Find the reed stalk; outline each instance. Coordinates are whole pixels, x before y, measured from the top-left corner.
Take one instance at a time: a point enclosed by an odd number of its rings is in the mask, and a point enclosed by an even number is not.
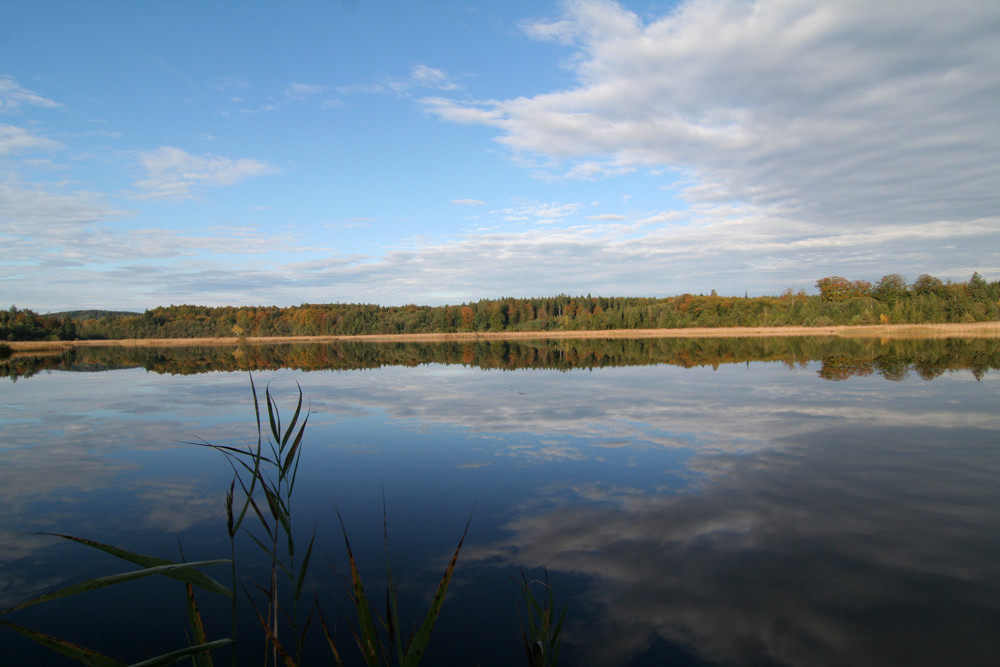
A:
[[[147,667],[170,664],[191,656],[199,667],[212,667],[210,651],[231,644],[231,637],[208,641],[194,594],[194,587],[232,597],[233,592],[202,572],[200,568],[226,563],[225,559],[186,563],[172,561],[69,535],[50,533],[35,533],[72,541],[139,565],[141,569],[96,578],[76,583],[36,597],[0,611],[1,616],[33,606],[111,586],[115,586],[152,576],[165,576],[185,583],[185,600],[194,643],[186,647],[150,658],[139,663],[134,663],[132,667]],[[35,642],[80,663],[94,667],[122,667],[125,662],[84,646],[34,630],[1,617],[0,624],[5,626]]]
[[[0,611],[0,624],[80,663],[97,667],[121,667],[127,663],[83,646],[25,627],[2,617],[28,607],[152,576],[168,577],[183,582],[192,644],[130,666],[145,667],[169,664],[190,658],[196,667],[212,667],[211,651],[229,645],[233,667],[238,665],[237,622],[237,586],[239,582],[236,541],[239,534],[246,535],[265,555],[271,565],[267,584],[255,586],[266,602],[263,614],[250,590],[240,585],[264,632],[265,647],[263,665],[301,666],[305,640],[314,613],[318,616],[335,664],[343,665],[341,653],[315,599],[303,622],[299,607],[316,537],[315,529],[302,556],[297,558],[291,506],[309,411],[303,412],[303,395],[300,385],[293,415],[286,425],[269,387],[265,388],[266,426],[262,414],[261,403],[251,374],[250,380],[257,428],[257,441],[242,448],[200,441],[189,444],[207,447],[224,455],[234,473],[225,501],[231,558],[190,563],[173,561],[70,535],[45,533],[92,548],[138,565],[140,569],[92,579],[55,590]],[[403,667],[416,667],[423,658],[471,523],[471,514],[421,623],[412,633],[404,637],[398,603],[398,588],[390,562],[387,511],[383,494],[383,534],[385,545],[387,585],[385,615],[380,617],[368,600],[341,513],[337,510],[351,571],[349,584],[355,620],[353,635],[365,663],[372,667],[394,664]],[[232,626],[229,638],[209,640],[195,597],[195,588],[227,596],[231,602]],[[203,573],[200,568],[229,563],[231,589]],[[543,626],[548,635],[558,638],[561,619],[553,634],[548,625]],[[282,599],[291,603],[287,611]],[[525,582],[526,597],[531,595]]]
[[[561,631],[568,608],[568,601],[563,607],[557,618],[555,614],[554,599],[554,589],[549,579],[547,570],[543,569],[544,576],[542,580],[528,580],[525,572],[521,569],[521,601],[523,605],[518,608],[522,639],[529,667],[553,667],[557,665],[561,649]],[[532,585],[541,586],[543,591],[540,598],[533,593]]]
[[[192,443],[223,453],[235,474],[226,497],[227,525],[233,564],[232,576],[235,588],[236,581],[235,540],[241,529],[266,555],[270,564],[270,574],[267,586],[256,586],[266,599],[266,614],[261,614],[248,590],[246,595],[262,624],[265,635],[265,664],[279,665],[279,654],[285,663],[299,664],[312,611],[304,624],[300,624],[299,603],[315,539],[315,531],[301,560],[296,559],[291,504],[301,456],[303,438],[309,415],[308,407],[303,416],[303,395],[300,385],[293,417],[283,426],[281,412],[269,386],[265,388],[264,396],[267,415],[266,429],[256,386],[251,373],[250,378],[257,432],[256,444],[242,448],[212,444],[204,441]],[[291,596],[290,614],[284,614],[280,600],[287,586]],[[281,640],[286,631],[282,626],[282,617],[292,638],[291,651],[286,650]],[[251,512],[257,519],[255,526],[264,533],[262,537],[243,522]],[[236,664],[236,608],[233,604],[233,663]],[[235,500],[237,484],[243,494],[238,505]]]
[[[403,626],[398,604],[398,586],[393,574],[389,553],[388,521],[385,500],[383,495],[383,533],[385,548],[387,582],[385,616],[380,616],[370,602],[365,590],[342,517],[337,511],[347,552],[350,571],[348,586],[357,621],[352,629],[355,642],[368,667],[381,667],[385,665],[396,665],[400,667],[416,667],[422,659],[427,649],[433,629],[442,608],[446,593],[456,567],[459,554],[471,524],[471,515],[438,585],[421,625],[404,638],[402,631]],[[340,651],[320,613],[320,620],[332,654],[338,666],[343,667]]]

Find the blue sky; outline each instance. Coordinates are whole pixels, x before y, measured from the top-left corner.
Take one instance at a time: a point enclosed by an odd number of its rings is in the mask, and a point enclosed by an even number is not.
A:
[[[874,281],[888,272],[964,281],[976,270],[989,280],[1000,279],[1000,16],[994,2],[756,0],[493,2],[350,0],[339,2],[0,1],[0,303],[46,312],[72,308],[142,309],[171,304],[256,305],[342,302],[452,304],[485,298],[579,294],[665,296],[682,293],[777,294],[788,288],[813,290],[816,279],[833,274]]]

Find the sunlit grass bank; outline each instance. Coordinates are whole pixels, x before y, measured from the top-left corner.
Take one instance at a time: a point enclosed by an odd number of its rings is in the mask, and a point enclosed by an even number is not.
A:
[[[14,351],[60,350],[72,347],[87,347],[115,345],[134,347],[178,347],[204,345],[236,345],[242,343],[318,342],[333,341],[408,342],[436,342],[490,340],[524,340],[582,338],[605,339],[774,337],[785,336],[821,336],[895,338],[946,338],[951,337],[1000,338],[1000,322],[976,322],[968,323],[801,327],[726,327],[706,328],[550,331],[534,332],[482,332],[431,334],[411,334],[336,336],[288,336],[239,338],[235,337],[52,341],[11,341],[6,344]]]

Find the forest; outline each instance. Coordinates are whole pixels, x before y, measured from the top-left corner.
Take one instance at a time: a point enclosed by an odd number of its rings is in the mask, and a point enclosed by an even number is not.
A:
[[[550,331],[714,327],[806,326],[947,323],[1000,320],[1000,281],[987,282],[976,271],[967,282],[946,282],[924,273],[911,283],[898,274],[885,275],[876,283],[833,276],[816,280],[818,295],[789,289],[778,296],[745,297],[689,294],[664,298],[571,296],[487,299],[459,305],[433,306],[383,306],[371,304],[304,304],[297,306],[212,307],[191,305],[160,306],[141,313],[87,311],[41,314],[14,306],[0,313],[0,341],[93,339],[312,336],[425,333]]]

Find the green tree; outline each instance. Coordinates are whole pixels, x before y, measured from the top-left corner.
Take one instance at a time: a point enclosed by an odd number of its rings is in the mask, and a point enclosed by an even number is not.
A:
[[[968,294],[974,299],[978,301],[983,301],[988,300],[989,296],[988,291],[988,284],[980,275],[976,270],[967,283]]]
[[[911,287],[911,291],[915,296],[934,295],[940,295],[944,284],[940,279],[928,274],[921,274],[914,282]]]
[[[816,285],[820,292],[821,298],[827,302],[838,302],[846,300],[852,296],[851,282],[845,278],[838,276],[831,276],[817,280]]]
[[[877,300],[892,305],[897,301],[909,295],[906,279],[899,274],[889,274],[882,277],[876,284],[872,290],[872,296]]]

